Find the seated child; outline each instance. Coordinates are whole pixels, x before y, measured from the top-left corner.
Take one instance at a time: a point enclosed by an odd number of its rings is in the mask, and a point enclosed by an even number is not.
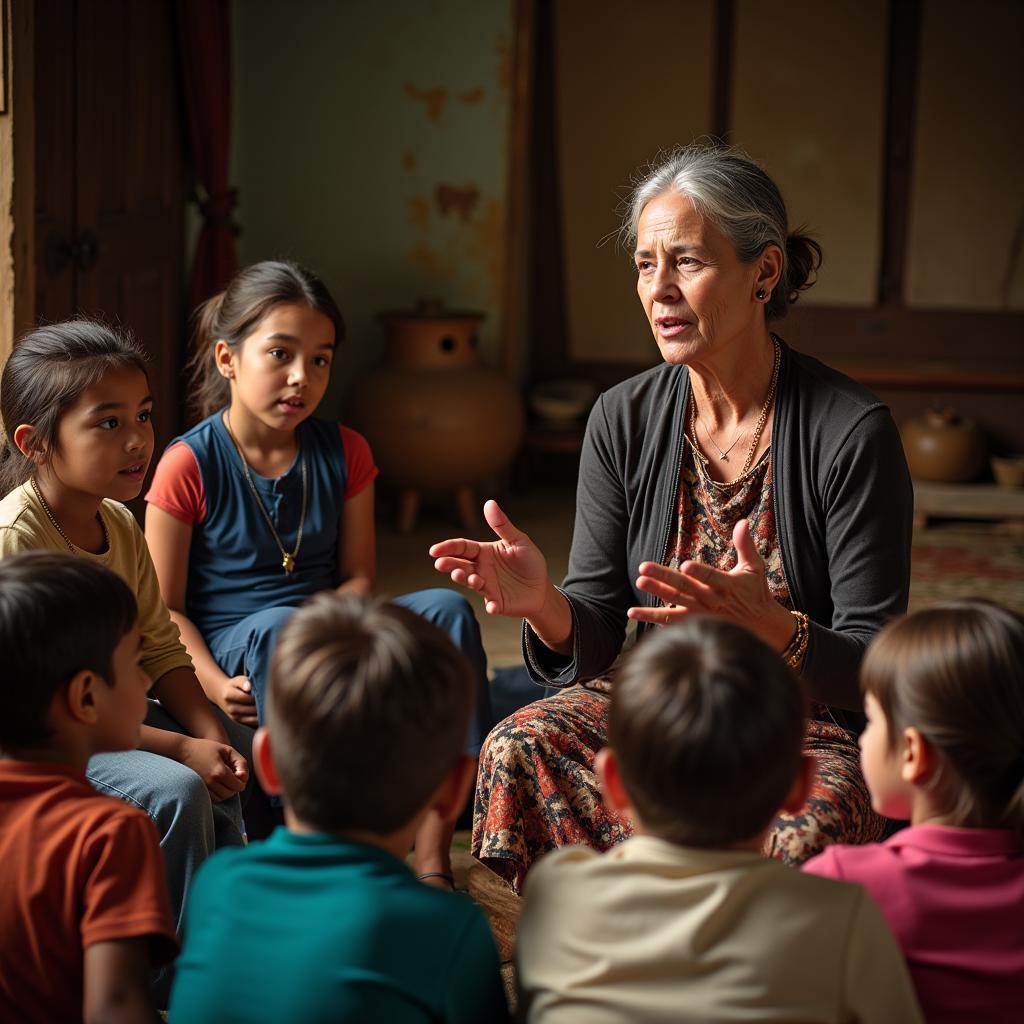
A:
[[[272,661],[265,722],[254,740],[254,761],[265,789],[282,797],[286,824],[266,840],[215,855],[199,873],[186,908],[185,936],[170,1007],[170,1019],[183,1024],[298,1021],[475,1022],[505,1020],[507,1015],[496,950],[484,915],[468,898],[419,883],[404,862],[418,828],[431,809],[449,821],[461,808],[471,781],[472,759],[463,753],[474,687],[467,663],[440,630],[407,609],[354,596],[322,593],[311,599],[283,626]]]
[[[110,570],[67,554],[27,553],[0,562],[0,784],[0,1019],[19,1023],[116,1019],[123,1022],[160,1020],[148,999],[148,966],[170,962],[177,949],[156,829],[144,811],[94,791],[84,775],[86,765],[92,754],[136,748],[146,711],[149,680],[140,668],[140,639],[135,598],[124,582]]]
[[[879,912],[862,890],[806,876],[759,853],[777,809],[797,810],[805,800],[813,766],[802,753],[806,709],[798,682],[773,651],[742,628],[723,620],[696,617],[660,631],[628,656],[611,692],[609,747],[599,753],[596,765],[605,798],[613,810],[632,816],[637,834],[605,853],[573,846],[548,854],[528,876],[516,947],[522,1010],[528,1021],[722,1021],[911,1022],[921,1020],[903,959]]]
[[[869,724],[861,737],[862,766],[876,812],[912,823],[885,842],[858,847],[834,846],[804,866],[809,873],[861,883],[879,906],[904,952],[927,1021],[1020,1021],[1024,1012],[1024,673],[1024,620],[1006,609],[983,600],[938,604],[891,623],[869,648],[861,673]]]

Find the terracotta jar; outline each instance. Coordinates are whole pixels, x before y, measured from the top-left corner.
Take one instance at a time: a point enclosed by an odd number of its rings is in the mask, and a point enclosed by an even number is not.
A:
[[[921,481],[953,483],[970,481],[977,477],[986,462],[987,446],[984,434],[973,419],[963,417],[949,409],[930,409],[922,415],[903,424],[901,431],[906,457],[912,476]]]
[[[476,520],[476,508],[471,485],[506,467],[521,443],[523,426],[522,402],[515,388],[501,374],[480,364],[476,332],[484,314],[445,310],[440,303],[421,302],[415,310],[383,314],[388,343],[387,360],[356,388],[349,411],[349,421],[368,438],[383,479],[403,488],[399,527],[407,531],[414,523],[422,492],[454,490],[461,520],[468,526]]]

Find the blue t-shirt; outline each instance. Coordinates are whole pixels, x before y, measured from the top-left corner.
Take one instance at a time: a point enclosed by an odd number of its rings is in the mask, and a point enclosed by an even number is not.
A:
[[[207,639],[256,612],[272,606],[298,606],[312,594],[338,586],[338,537],[348,473],[343,443],[336,424],[309,417],[297,427],[298,454],[286,473],[272,480],[251,472],[253,482],[286,552],[294,551],[300,520],[303,524],[301,544],[291,574],[283,572],[281,553],[247,481],[239,454],[223,423],[223,409],[205,419],[170,444],[183,443],[194,453],[205,491],[206,517],[192,532],[185,612]],[[302,465],[305,461],[308,480],[305,519],[302,515],[303,496]]]
[[[185,1024],[247,1022],[323,1024],[349,1021],[409,1024],[505,1021],[507,1012],[496,949],[483,913],[467,896],[429,888],[416,880],[406,865],[382,849],[323,834],[297,834],[280,827],[265,841],[219,852],[198,872],[186,909],[183,947],[170,1006],[170,1021]]]

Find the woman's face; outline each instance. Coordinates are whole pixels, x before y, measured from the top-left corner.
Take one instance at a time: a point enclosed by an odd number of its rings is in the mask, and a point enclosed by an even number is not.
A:
[[[764,303],[755,296],[760,287],[770,288],[774,280],[766,284],[763,270],[764,256],[752,263],[741,263],[731,242],[714,224],[698,213],[690,199],[671,189],[648,203],[640,216],[635,261],[638,273],[637,290],[665,362],[690,365],[725,350],[732,342],[745,340],[750,332],[764,326]]]

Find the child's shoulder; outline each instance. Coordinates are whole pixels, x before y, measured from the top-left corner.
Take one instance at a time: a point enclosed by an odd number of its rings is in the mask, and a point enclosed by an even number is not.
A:
[[[0,500],[0,555],[12,554],[19,550],[25,550],[46,545],[45,541],[46,531],[39,515],[37,515],[28,485],[19,485]]]

